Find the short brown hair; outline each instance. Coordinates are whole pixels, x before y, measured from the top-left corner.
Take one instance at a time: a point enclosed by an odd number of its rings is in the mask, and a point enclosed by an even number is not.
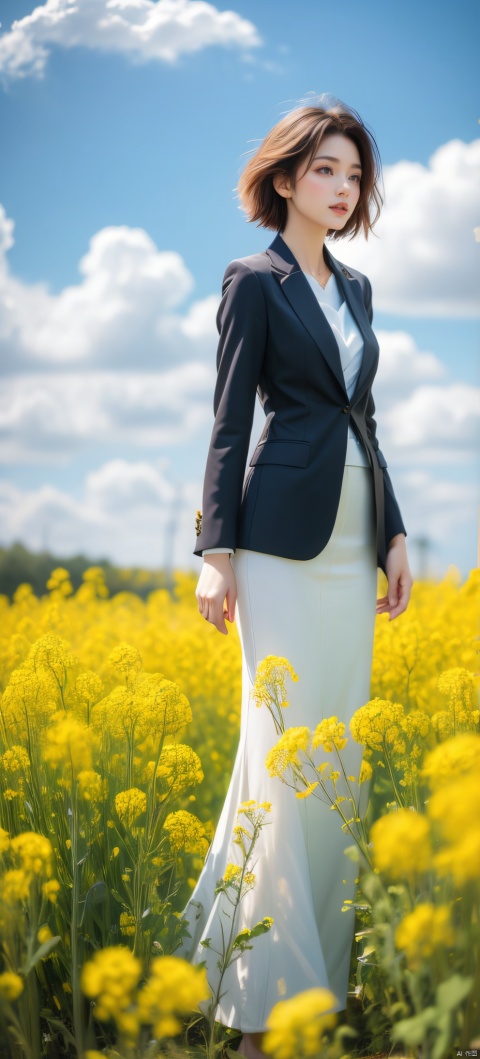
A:
[[[377,142],[356,111],[342,103],[340,109],[312,105],[296,108],[286,115],[271,129],[242,172],[237,188],[241,206],[250,222],[259,221],[257,226],[282,232],[287,224],[288,210],[286,200],[277,193],[273,185],[273,178],[278,172],[291,178],[294,187],[300,167],[307,158],[308,169],[321,142],[327,134],[340,133],[350,138],[357,145],[362,165],[361,192],[356,208],[342,230],[330,229],[326,234],[337,240],[352,232],[352,239],[362,228],[366,239],[380,215],[380,206],[384,201],[377,186],[382,172]],[[370,203],[376,206],[375,217],[370,217]]]

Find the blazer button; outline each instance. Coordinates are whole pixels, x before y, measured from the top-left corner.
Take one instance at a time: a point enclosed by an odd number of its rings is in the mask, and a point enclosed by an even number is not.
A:
[[[346,405],[342,410],[343,413],[348,413],[351,411],[351,407],[350,405]]]

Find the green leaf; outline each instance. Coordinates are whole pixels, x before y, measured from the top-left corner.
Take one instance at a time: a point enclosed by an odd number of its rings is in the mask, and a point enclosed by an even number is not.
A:
[[[432,1059],[442,1059],[448,1053],[449,1049],[453,1044],[452,1040],[453,1026],[453,1019],[450,1012],[445,1011],[442,1015],[437,1025],[437,1035],[432,1052]]]
[[[41,959],[45,959],[57,945],[61,938],[61,936],[54,936],[42,944],[25,965],[23,972],[26,977]]]
[[[91,908],[104,902],[107,898],[109,890],[106,884],[102,879],[91,886],[87,892],[84,901],[84,905],[79,925],[81,927],[83,926],[84,920],[87,913]]]
[[[443,982],[438,986],[436,995],[438,1006],[441,1010],[453,1011],[467,997],[471,990],[473,982],[473,977],[465,977],[455,973],[449,980]]]
[[[435,1027],[441,1014],[435,1006],[429,1006],[421,1013],[411,1018],[402,1020],[392,1026],[391,1031],[392,1040],[399,1041],[403,1044],[413,1045],[424,1044],[428,1030]]]
[[[74,1036],[72,1035],[63,1022],[56,1018],[52,1017],[44,1011],[40,1012],[52,1028],[58,1030],[63,1036],[66,1042],[68,1042],[76,1047],[77,1042]]]
[[[261,921],[250,930],[250,938],[254,938],[262,935],[268,932],[271,928],[271,924],[266,924]]]

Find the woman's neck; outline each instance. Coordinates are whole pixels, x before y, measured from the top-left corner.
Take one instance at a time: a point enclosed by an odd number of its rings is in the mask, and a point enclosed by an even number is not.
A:
[[[307,227],[303,225],[293,225],[287,222],[285,229],[281,234],[282,238],[293,254],[302,270],[312,275],[324,284],[328,279],[331,273],[324,249],[324,241],[327,231],[324,227],[312,227],[311,223]]]

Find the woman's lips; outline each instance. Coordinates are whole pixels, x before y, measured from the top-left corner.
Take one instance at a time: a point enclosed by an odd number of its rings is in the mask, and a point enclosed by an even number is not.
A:
[[[328,207],[331,209],[335,212],[339,214],[346,214],[347,210],[343,207],[339,207],[335,206],[333,207]]]

